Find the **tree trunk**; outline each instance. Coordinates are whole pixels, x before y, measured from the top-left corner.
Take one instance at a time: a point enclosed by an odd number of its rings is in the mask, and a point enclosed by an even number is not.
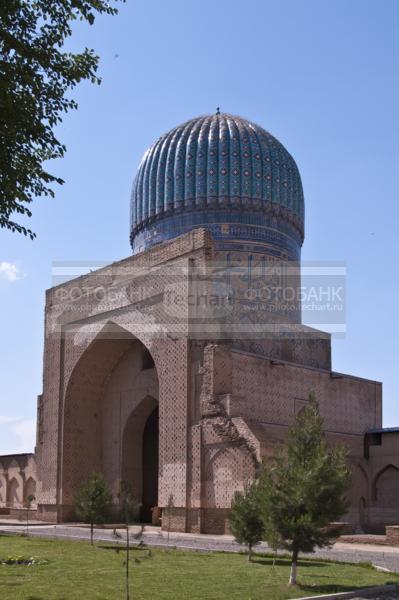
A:
[[[93,545],[94,529],[94,524],[92,521],[90,524],[90,533],[91,545]]]
[[[292,554],[291,572],[290,573],[289,585],[296,585],[297,583],[297,567],[298,555],[298,551],[299,550],[295,549]]]
[[[129,528],[127,524],[126,529],[126,600],[129,600]]]
[[[169,548],[170,535],[171,519],[170,510],[168,507],[168,523],[167,540],[167,545]]]
[[[248,546],[248,558],[247,556],[248,561],[252,561],[252,546],[250,543]]]

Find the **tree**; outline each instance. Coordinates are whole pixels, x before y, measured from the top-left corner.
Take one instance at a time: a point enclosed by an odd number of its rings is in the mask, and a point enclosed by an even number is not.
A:
[[[350,472],[346,463],[346,449],[341,445],[328,448],[323,431],[323,423],[315,397],[312,393],[309,397],[309,404],[297,418],[289,431],[285,448],[278,452],[274,459],[264,466],[260,481],[260,509],[265,532],[265,539],[274,546],[288,550],[292,557],[290,585],[297,584],[297,565],[299,552],[313,552],[315,548],[329,545],[337,532],[331,528],[330,523],[339,519],[347,511],[347,503],[344,496],[350,481]]]
[[[101,524],[105,522],[109,514],[112,503],[112,496],[101,473],[93,473],[82,485],[79,489],[75,497],[75,507],[77,516],[85,522],[90,524],[90,535],[91,543],[93,546],[93,536],[94,524]]]
[[[230,528],[233,535],[237,543],[248,545],[248,560],[252,561],[252,548],[262,540],[263,530],[263,524],[260,517],[259,506],[259,499],[257,482],[255,481],[247,487],[244,493],[236,492],[234,498],[229,516]]]
[[[25,503],[26,509],[26,532],[28,535],[29,531],[29,511],[32,505],[32,504],[36,499],[36,498],[33,494],[29,494],[26,499]]]
[[[171,525],[171,522],[172,514],[174,506],[174,499],[173,494],[169,494],[168,501],[166,506],[164,510],[167,514],[168,519],[167,534],[167,546],[169,547]]]
[[[82,80],[89,80],[94,83],[102,82],[97,75],[98,58],[90,48],[76,54],[63,51],[65,40],[72,35],[72,23],[78,19],[93,25],[96,14],[114,14],[118,11],[110,5],[110,0],[9,0],[0,3],[0,206],[0,226],[28,236],[32,239],[36,236],[31,230],[13,220],[13,214],[31,217],[29,205],[36,196],[55,196],[51,184],[62,184],[64,180],[46,171],[45,162],[63,156],[67,148],[56,138],[53,128],[62,121],[62,114],[77,107],[77,102],[65,95]]]
[[[129,574],[130,576],[129,567],[130,550],[129,537],[129,525],[139,517],[140,505],[133,494],[130,482],[126,481],[122,481],[121,486],[122,500],[123,514],[126,526],[126,551],[125,574],[125,596],[126,600],[129,600],[130,595],[129,590]]]

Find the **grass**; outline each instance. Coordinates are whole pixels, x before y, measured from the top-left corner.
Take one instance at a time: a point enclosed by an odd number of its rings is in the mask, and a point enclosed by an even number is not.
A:
[[[273,569],[272,558],[265,556],[256,556],[253,563],[249,563],[244,555],[223,553],[199,553],[177,550],[150,550],[146,549],[133,549],[131,556],[131,599],[137,600],[279,600],[339,591],[344,591],[388,583],[399,583],[399,576],[378,572],[368,565],[357,565],[316,560],[300,560],[298,575],[300,585],[292,589],[287,588],[290,565],[288,559],[279,559]],[[0,535],[0,559],[12,555],[32,556],[41,560],[49,560],[48,564],[31,566],[15,565],[0,565],[0,600],[115,600],[124,599],[124,551],[110,544],[100,542],[93,548],[87,542],[50,540]]]

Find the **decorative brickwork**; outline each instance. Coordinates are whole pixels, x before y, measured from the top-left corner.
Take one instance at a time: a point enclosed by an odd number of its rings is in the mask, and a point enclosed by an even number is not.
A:
[[[310,391],[316,393],[329,441],[346,443],[354,479],[349,494],[350,508],[345,520],[357,530],[381,530],[386,523],[396,524],[399,507],[399,433],[364,435],[369,430],[378,431],[382,423],[381,385],[376,382],[335,373],[330,370],[330,336],[303,328],[294,334],[245,340],[226,336],[228,317],[212,319],[213,329],[201,334],[206,318],[194,312],[188,300],[193,290],[193,269],[202,274],[207,286],[216,250],[208,231],[196,230],[171,241],[47,291],[43,392],[38,398],[37,454],[0,457],[0,510],[17,510],[30,492],[36,491],[38,518],[55,522],[74,518],[73,498],[78,486],[93,471],[102,471],[112,492],[115,511],[120,507],[122,481],[129,481],[139,502],[144,498],[143,435],[151,414],[159,409],[159,453],[158,490],[149,490],[158,500],[153,515],[162,514],[162,528],[168,521],[172,530],[214,533],[228,532],[228,514],[235,491],[243,490],[246,483],[254,478],[262,457],[269,456],[284,442],[288,427],[307,403]],[[171,296],[182,299],[176,311],[169,301]],[[171,499],[173,507],[166,509]]]

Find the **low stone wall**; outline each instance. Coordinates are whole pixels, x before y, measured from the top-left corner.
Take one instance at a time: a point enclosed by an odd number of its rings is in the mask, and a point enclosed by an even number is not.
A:
[[[163,530],[167,531],[184,532],[186,531],[186,509],[184,508],[173,507],[173,508],[164,507],[162,510],[161,525]]]
[[[399,546],[399,526],[387,526],[386,529],[386,542],[388,545],[395,546]]]
[[[29,521],[30,520],[37,520],[37,510],[35,509],[29,509],[29,515],[28,515],[27,510],[26,508],[11,508],[9,512],[9,515],[11,519],[13,519],[21,521],[26,521],[28,516],[29,516]]]
[[[215,534],[221,534],[221,535],[230,533],[228,515],[230,511],[227,509],[207,508],[209,509],[203,509],[202,533]]]
[[[331,530],[337,533],[337,535],[343,536],[344,535],[351,535],[355,533],[356,528],[354,524],[349,522],[332,522],[326,529]]]
[[[388,544],[385,535],[361,534],[354,535],[341,535],[338,541],[347,543],[360,544],[383,545],[383,546]]]
[[[198,533],[222,535],[231,533],[229,527],[229,522],[228,515],[230,511],[229,509],[212,508],[196,509],[176,508],[178,507],[168,508],[166,507],[162,509],[162,520],[161,518],[162,529],[166,532],[170,526],[170,531],[181,532]]]
[[[38,505],[37,518],[40,520],[48,522],[52,522],[57,523],[58,521],[58,509],[57,505],[52,505],[40,504]]]

